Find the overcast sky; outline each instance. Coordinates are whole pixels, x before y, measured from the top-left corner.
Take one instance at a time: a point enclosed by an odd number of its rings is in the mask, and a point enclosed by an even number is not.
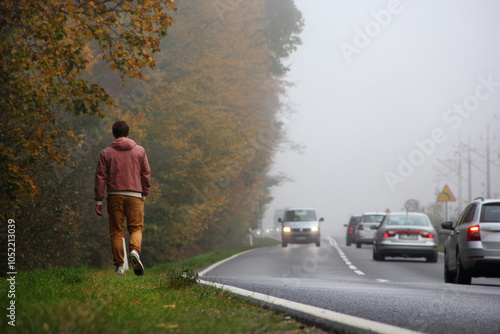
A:
[[[436,200],[435,192],[448,184],[455,197],[460,196],[456,172],[451,172],[444,166],[454,158],[457,164],[459,140],[466,146],[470,137],[474,165],[472,172],[472,197],[486,195],[485,172],[486,131],[489,123],[491,159],[499,165],[500,124],[500,0],[452,1],[294,0],[305,20],[305,28],[301,36],[303,43],[290,58],[291,70],[287,78],[296,84],[289,91],[288,98],[295,111],[284,119],[289,139],[305,146],[304,153],[282,152],[276,156],[274,172],[284,172],[295,180],[273,189],[274,202],[267,208],[265,224],[271,224],[274,209],[289,206],[315,206],[325,218],[326,226],[342,226],[352,214],[370,211],[401,210],[408,199],[415,199],[425,206]],[[491,166],[491,194],[500,193],[499,167]],[[464,200],[468,199],[468,185],[465,179],[461,192]],[[467,179],[467,165],[463,159],[462,176]],[[463,147],[462,156],[466,159],[467,153]]]

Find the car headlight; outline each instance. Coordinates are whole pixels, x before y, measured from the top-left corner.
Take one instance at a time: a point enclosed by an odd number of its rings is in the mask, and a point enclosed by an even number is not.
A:
[[[291,230],[291,228],[287,226],[288,227],[283,227],[283,231],[286,232],[290,232]]]
[[[314,226],[312,227],[311,228],[312,233],[313,232],[317,232],[318,230],[318,226]]]

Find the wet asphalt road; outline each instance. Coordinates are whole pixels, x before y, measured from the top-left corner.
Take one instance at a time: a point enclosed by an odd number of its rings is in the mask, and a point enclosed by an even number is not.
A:
[[[428,263],[423,259],[407,259],[399,258],[378,262],[372,261],[372,250],[370,245],[365,245],[360,249],[345,246],[342,239],[323,239],[319,248],[314,245],[290,245],[286,249],[280,246],[253,250],[220,265],[208,272],[204,273],[203,279],[310,305],[425,333],[500,333],[500,279],[484,278],[473,278],[471,286],[449,284],[443,282],[443,257],[440,253],[438,263]]]

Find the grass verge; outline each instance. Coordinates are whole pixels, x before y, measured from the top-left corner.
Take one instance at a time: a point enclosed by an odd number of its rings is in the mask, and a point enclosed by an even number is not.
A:
[[[97,270],[85,268],[62,268],[21,272],[17,274],[15,288],[15,327],[8,324],[7,309],[11,299],[6,296],[10,284],[4,277],[0,283],[0,291],[4,291],[0,297],[0,304],[4,314],[0,318],[1,333],[201,333],[319,333],[320,331],[294,321],[285,315],[264,309],[250,302],[234,296],[228,292],[196,284],[197,276],[196,271],[245,249],[232,249],[198,256],[182,262],[154,267],[146,270],[144,276],[136,277],[131,269],[123,276],[116,276],[112,270]]]

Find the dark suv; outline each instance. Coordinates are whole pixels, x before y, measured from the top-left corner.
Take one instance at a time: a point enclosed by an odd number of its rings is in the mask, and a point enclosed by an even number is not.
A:
[[[349,221],[348,224],[343,225],[347,227],[346,236],[346,246],[350,246],[351,244],[356,242],[356,232],[355,234],[357,224],[359,223],[361,219],[361,215],[355,215],[351,216]]]
[[[500,277],[500,200],[485,200],[482,198],[477,198],[464,209],[456,223],[450,221],[442,223],[442,228],[452,231],[445,244],[444,278],[445,282],[449,283],[470,284],[472,277]]]

